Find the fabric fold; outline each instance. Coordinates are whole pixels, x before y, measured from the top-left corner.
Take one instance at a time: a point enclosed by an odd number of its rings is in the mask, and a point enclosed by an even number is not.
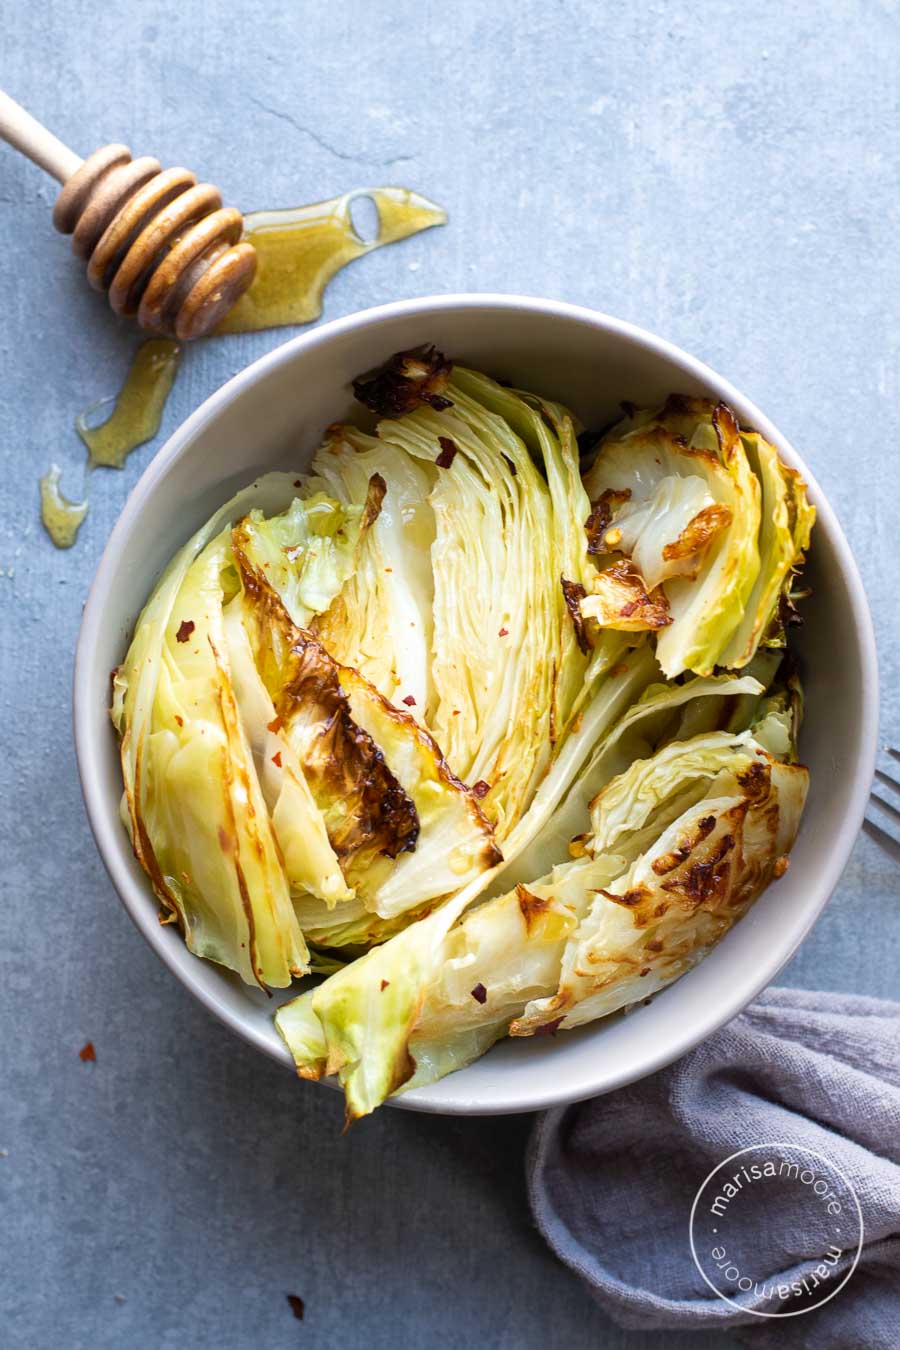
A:
[[[732,1328],[750,1345],[827,1350],[862,1346],[895,1350],[900,1343],[900,1005],[878,999],[772,988],[727,1026],[672,1066],[614,1094],[544,1113],[536,1122],[528,1160],[529,1195],[536,1224],[556,1254],[585,1280],[599,1304],[623,1327],[651,1329]],[[737,1154],[699,1201],[694,1233],[704,1267],[731,1302],[714,1293],[692,1257],[689,1227],[695,1197],[710,1173]],[[733,1175],[733,1198],[722,1197],[722,1221],[709,1217],[707,1201]],[[723,1276],[713,1262],[710,1243],[742,1253]],[[785,1177],[740,1175],[751,1160],[780,1168]],[[856,1258],[859,1225],[851,1190],[863,1217],[863,1238],[857,1266],[840,1289]],[[791,1164],[806,1158],[811,1182],[804,1186]],[[832,1187],[834,1215],[812,1186]],[[753,1271],[752,1289],[738,1288],[736,1273]],[[805,1281],[800,1294],[776,1295],[776,1289]],[[818,1299],[823,1302],[802,1315],[783,1315]]]

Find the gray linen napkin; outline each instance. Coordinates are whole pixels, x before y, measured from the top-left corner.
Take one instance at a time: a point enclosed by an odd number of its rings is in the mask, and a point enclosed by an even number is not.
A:
[[[732,1327],[747,1344],[821,1350],[897,1350],[900,1345],[900,1004],[875,999],[778,988],[769,990],[727,1026],[668,1069],[605,1097],[544,1113],[536,1123],[528,1160],[530,1202],[538,1227],[556,1254],[587,1282],[596,1299],[620,1326],[647,1329]],[[742,1241],[743,1266],[753,1267],[754,1289],[744,1293],[713,1267],[715,1282],[738,1306],[724,1302],[704,1281],[690,1253],[689,1222],[695,1195],[710,1172],[731,1155],[755,1145],[772,1145],[772,1157],[801,1158],[797,1145],[822,1157],[805,1177],[833,1178],[842,1217],[834,1221],[812,1187],[797,1181],[742,1179],[720,1222],[707,1203],[742,1158],[725,1168],[697,1206],[706,1228],[697,1243],[709,1271],[708,1243]],[[838,1286],[852,1263],[859,1223],[840,1174],[858,1197],[865,1232],[858,1266],[831,1300],[799,1316],[758,1317],[750,1310],[792,1310]],[[831,1225],[853,1219],[854,1241],[840,1240],[841,1256],[813,1292],[775,1298],[771,1289],[807,1279],[807,1292],[817,1283],[813,1275],[834,1242]],[[745,1155],[761,1161],[766,1151]]]

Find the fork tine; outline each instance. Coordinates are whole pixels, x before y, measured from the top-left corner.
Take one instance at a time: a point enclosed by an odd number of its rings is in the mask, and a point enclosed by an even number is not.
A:
[[[900,865],[900,843],[889,834],[868,820],[864,818],[862,827],[866,834],[887,853],[896,864]]]
[[[900,809],[873,791],[870,795],[870,802],[888,814],[894,820],[900,822]]]
[[[875,777],[886,786],[896,792],[900,793],[900,784],[888,774],[882,770],[876,768],[874,771]]]
[[[885,747],[887,753],[894,759],[900,763],[900,751],[892,747]]]

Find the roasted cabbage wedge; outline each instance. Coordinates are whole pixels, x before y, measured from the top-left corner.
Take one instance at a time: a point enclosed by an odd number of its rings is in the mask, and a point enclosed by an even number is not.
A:
[[[447,929],[436,912],[277,1012],[276,1019],[303,1076],[339,1075],[351,1119],[371,1111],[389,1092],[433,1081],[477,1056],[501,1035],[521,1036],[580,1025],[654,993],[689,969],[734,923],[771,879],[783,870],[798,827],[808,781],[806,769],[776,760],[748,733],[713,732],[685,742],[675,741],[613,779],[591,802],[589,831],[578,840],[580,855],[472,910]]]
[[[237,593],[238,581],[230,564],[229,521],[261,498],[285,488],[283,476],[255,484],[216,514],[173,559],[140,618],[126,659],[114,675],[113,719],[121,735],[125,812],[136,856],[150,878],[166,918],[179,922],[190,950],[235,969],[246,981],[282,988],[309,969],[307,948],[292,906],[278,848],[255,769],[252,748],[234,699],[224,621],[224,603]]]
[[[717,665],[738,669],[748,663],[761,643],[785,645],[780,608],[789,598],[792,577],[802,564],[815,516],[801,479],[781,461],[774,447],[756,432],[742,432],[730,408],[706,400],[674,396],[657,412],[632,412],[603,439],[584,481],[593,505],[585,526],[600,574],[579,605],[584,620],[601,628],[622,627],[615,610],[624,606],[633,625],[656,631],[656,652],[665,676],[672,679],[686,670],[709,675]],[[631,601],[621,599],[623,590],[631,592]]]
[[[574,429],[569,418],[549,425],[523,399],[468,371],[455,372],[445,391],[453,406],[437,411],[426,404],[403,417],[379,422],[378,436],[402,451],[433,479],[429,500],[435,524],[430,554],[433,585],[431,659],[433,705],[428,724],[454,772],[468,783],[485,785],[482,805],[494,822],[501,847],[543,779],[582,686],[587,657],[580,651],[559,581],[571,569],[573,497],[575,518],[589,507],[580,481]],[[495,409],[514,406],[516,422]]]
[[[591,896],[589,907],[566,945],[557,986],[551,997],[533,1000],[509,1028],[512,1036],[526,1036],[549,1026],[573,1027],[606,1015],[660,989],[686,971],[728,930],[775,875],[784,869],[796,834],[808,786],[807,769],[775,760],[748,732],[736,739],[722,732],[666,747],[651,760],[638,762],[600,793],[591,807],[591,828],[584,842],[588,856],[603,858],[619,852],[630,865],[614,881]]]
[[[373,419],[329,427],[304,476],[268,475],[229,501],[176,555],[148,601],[114,682],[113,719],[121,738],[124,820],[168,922],[178,923],[191,950],[270,990],[311,972],[329,977],[280,1006],[275,1019],[303,1077],[338,1076],[351,1120],[369,1113],[391,1094],[438,1079],[481,1054],[497,1039],[573,1028],[649,997],[699,960],[786,865],[804,802],[808,773],[797,761],[803,690],[786,646],[815,514],[801,479],[723,404],[672,395],[660,409],[630,410],[583,461],[584,433],[570,411],[542,395],[501,385],[430,348],[400,354],[353,385]]]

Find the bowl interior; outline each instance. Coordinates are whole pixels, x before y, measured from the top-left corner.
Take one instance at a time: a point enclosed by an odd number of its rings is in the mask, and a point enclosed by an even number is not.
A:
[[[134,621],[171,553],[234,491],[270,467],[303,471],[328,422],[354,415],[349,380],[398,350],[431,341],[454,358],[570,405],[588,427],[608,424],[622,399],[649,404],[672,391],[715,395],[777,443],[788,462],[810,474],[761,412],[707,368],[660,340],[594,313],[548,302],[473,296],[407,302],[338,321],[293,340],[235,378],[191,417],[153,461],[130,498],[107,547],[84,614],[75,674],[76,742],[88,813],[104,860],[130,914],[162,958],[210,1009],[261,1049],[288,1064],[289,1058],[272,1022],[272,1002],[215,966],[189,955],[175,931],[157,924],[155,903],[117,817],[121,780],[114,735],[107,714],[110,669],[122,659]],[[829,896],[858,831],[874,758],[877,690],[871,627],[856,569],[831,511],[813,482],[809,485],[820,514],[807,574],[813,588],[795,644],[804,666],[808,706],[800,753],[812,770],[809,803],[789,871],[693,972],[628,1015],[553,1038],[500,1043],[483,1059],[436,1085],[398,1099],[402,1105],[439,1112],[521,1111],[610,1090],[669,1062],[740,1010],[789,958]]]

